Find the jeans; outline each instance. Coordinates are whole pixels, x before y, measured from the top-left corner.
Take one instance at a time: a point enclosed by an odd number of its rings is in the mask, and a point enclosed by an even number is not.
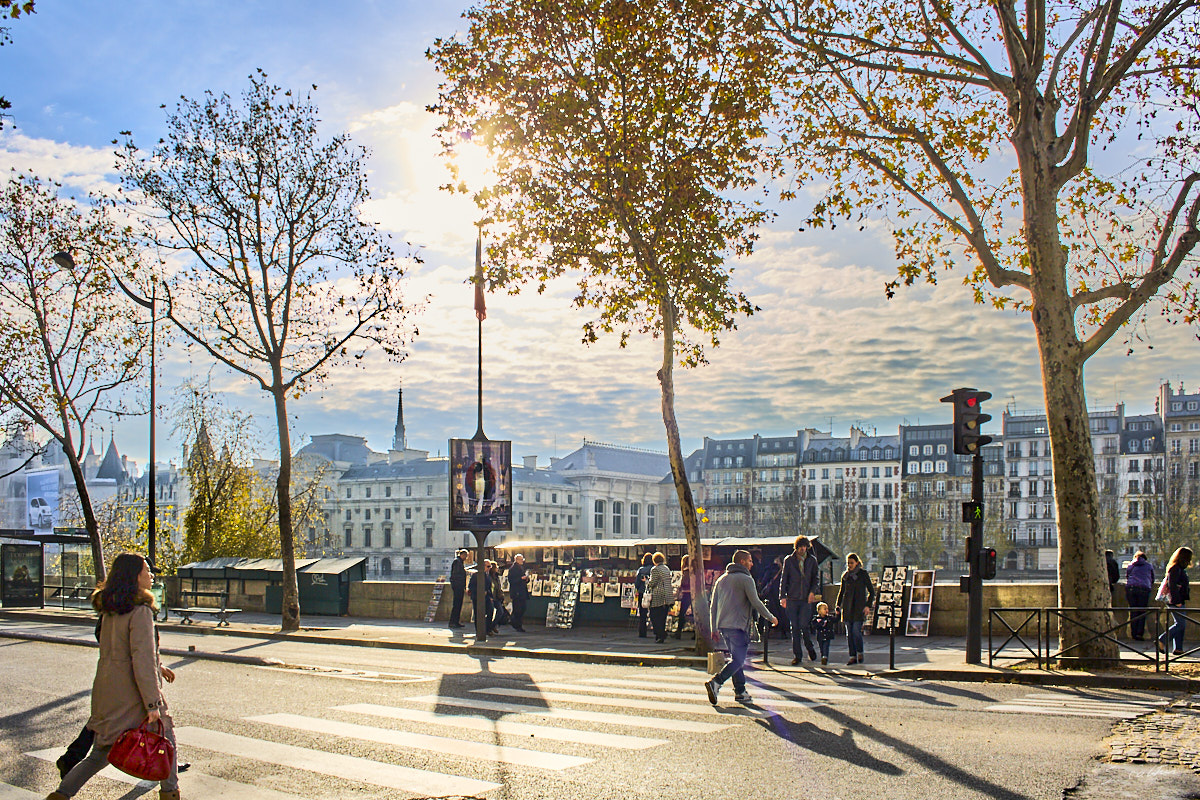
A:
[[[1129,616],[1130,635],[1136,639],[1142,638],[1144,634],[1147,613],[1144,609],[1148,606],[1150,597],[1150,588],[1126,587],[1126,597],[1129,608]]]
[[[643,592],[638,592],[637,597],[638,623],[639,637],[644,638],[647,636],[648,622],[649,618],[648,609],[642,605]]]
[[[1181,610],[1172,610],[1173,624],[1159,637],[1159,641],[1169,645],[1173,640],[1173,651],[1183,651],[1183,645],[1186,621],[1186,614]]]
[[[864,654],[864,646],[862,630],[864,625],[863,621],[849,621],[846,622],[849,653],[851,657],[860,656]]]
[[[67,797],[72,797],[83,787],[85,783],[108,765],[107,757],[112,744],[105,746],[95,745],[87,756],[70,770],[62,780],[56,791]],[[176,758],[171,765],[171,771],[167,778],[160,782],[160,790],[166,792],[178,790],[178,764]],[[176,745],[172,721],[165,715],[162,719],[163,726],[162,735]],[[157,730],[157,726],[153,726],[151,730]]]
[[[793,657],[801,660],[806,649],[810,655],[815,652],[809,629],[813,612],[813,604],[803,601],[789,599],[786,610],[791,636]]]
[[[747,656],[750,640],[749,634],[746,630],[721,628],[720,632],[730,650],[731,659],[720,672],[713,679],[719,688],[732,676],[735,692],[740,693],[745,691],[746,683],[743,668]]]
[[[819,640],[818,643],[821,657],[824,659],[828,659],[830,651],[831,640]]]
[[[686,593],[681,595],[680,604],[675,635],[677,639],[681,639],[687,613],[691,606],[691,595]]]

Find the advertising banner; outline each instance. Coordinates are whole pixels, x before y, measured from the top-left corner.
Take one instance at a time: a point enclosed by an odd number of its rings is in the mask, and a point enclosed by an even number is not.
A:
[[[511,442],[506,440],[450,439],[449,443],[450,463],[450,531],[512,531]]]
[[[57,522],[59,503],[59,470],[44,470],[35,472],[26,473],[26,507],[28,527],[39,533],[50,534]]]
[[[44,582],[42,548],[40,544],[6,544],[0,545],[0,602],[5,607],[44,607],[43,586]]]

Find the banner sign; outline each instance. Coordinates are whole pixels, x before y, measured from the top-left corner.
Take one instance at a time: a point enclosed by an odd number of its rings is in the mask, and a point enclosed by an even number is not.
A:
[[[0,545],[0,602],[5,607],[44,607],[43,587],[44,583],[42,545],[38,544],[6,544]]]
[[[26,473],[26,509],[28,526],[37,533],[50,534],[57,522],[59,503],[59,470],[44,470],[35,472]]]
[[[450,463],[450,531],[512,531],[511,440],[451,439],[449,443]]]

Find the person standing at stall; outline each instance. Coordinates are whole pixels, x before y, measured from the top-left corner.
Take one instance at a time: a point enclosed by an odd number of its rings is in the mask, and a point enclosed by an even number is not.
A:
[[[1182,655],[1186,620],[1186,614],[1182,611],[1190,598],[1190,582],[1185,570],[1190,564],[1193,554],[1188,547],[1180,547],[1174,553],[1168,563],[1166,579],[1167,596],[1166,601],[1169,607],[1176,610],[1171,611],[1173,622],[1166,632],[1161,634],[1157,641],[1158,650],[1165,652],[1165,648],[1174,642],[1173,655]]]
[[[511,625],[515,631],[524,632],[523,620],[529,595],[528,581],[529,577],[525,570],[523,554],[516,554],[507,573],[509,584],[509,594],[512,602]]]
[[[652,557],[653,566],[650,571],[646,584],[646,592],[650,593],[649,615],[654,631],[656,643],[665,643],[666,637],[666,618],[673,599],[671,572],[666,565],[666,556],[661,552],[655,552]]]
[[[642,604],[643,597],[653,564],[653,554],[645,553],[642,559],[642,564],[637,571],[635,577],[635,585],[637,600],[639,638],[647,638],[648,618],[648,609]]]
[[[452,561],[449,581],[453,596],[452,608],[449,621],[449,628],[462,628],[461,614],[467,583],[466,559],[468,551],[460,549],[456,551],[454,560]]]
[[[692,601],[690,575],[690,559],[689,555],[683,555],[681,562],[682,579],[678,598],[679,606],[675,636],[676,640],[681,639],[683,629],[687,614],[691,607]]]
[[[861,561],[856,553],[847,553],[846,558],[847,568],[841,578],[836,604],[840,611],[842,620],[846,626],[850,657],[847,666],[863,663],[865,656],[865,650],[862,631],[866,616],[866,610],[870,607],[874,594],[874,590],[869,574],[861,566]]]
[[[1155,574],[1153,565],[1148,561],[1144,552],[1139,550],[1135,554],[1134,558],[1126,568],[1126,597],[1130,615],[1130,635],[1134,640],[1143,641],[1148,606],[1154,584]]]

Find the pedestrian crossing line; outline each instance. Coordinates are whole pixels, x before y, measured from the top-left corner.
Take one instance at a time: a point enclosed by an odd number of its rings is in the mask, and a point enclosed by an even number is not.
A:
[[[179,744],[343,779],[360,784],[365,783],[401,790],[418,795],[473,795],[500,788],[502,784],[379,762],[364,758],[326,752],[195,727],[181,727],[174,730]]]
[[[0,783],[0,800],[41,800],[45,795],[37,793],[4,783]]]
[[[1083,708],[1114,708],[1119,710],[1128,709],[1140,709],[1142,713],[1167,705],[1166,701],[1159,703],[1149,703],[1138,701],[1102,701],[1082,699],[1039,698],[1025,697],[1008,700],[1007,704],[1018,704],[1036,706],[1068,707]]]
[[[1150,708],[1168,706],[1170,701],[1165,698],[1161,699],[1121,697],[1115,697],[1111,699],[1082,695],[1078,696],[1046,693],[1026,695],[1008,702],[1035,702],[1040,704],[1055,703],[1063,703],[1087,705],[1114,706],[1120,707],[1129,706],[1142,706]]]
[[[894,690],[890,688],[860,687],[841,686],[837,684],[818,682],[786,682],[778,681],[768,682],[757,678],[751,673],[746,675],[748,684],[761,687],[769,693],[775,693],[779,701],[786,702],[790,701],[851,699],[860,696],[864,693],[875,693],[882,694]],[[650,684],[666,686],[687,691],[685,696],[695,696],[697,687],[701,687],[707,676],[697,676],[686,682],[663,682],[647,679],[640,680],[599,678],[586,679],[570,684],[576,688],[582,688],[581,684],[592,685],[624,687],[644,687]],[[654,691],[652,696],[663,696],[664,692]]]
[[[267,788],[231,781],[202,773],[193,768],[180,777],[184,793],[209,800],[302,800],[298,796]],[[98,774],[109,779],[132,785],[155,787],[157,783],[141,780],[121,772],[111,765],[106,767]],[[54,763],[62,751],[52,749],[26,753],[26,755]],[[9,800],[1,792],[0,800]],[[39,800],[45,795],[38,795]]]
[[[631,698],[677,698],[698,703],[708,703],[702,682],[695,683],[686,691],[639,689],[593,685],[585,685],[577,683],[551,683],[538,683],[540,689],[579,691],[601,694],[611,694]],[[811,705],[805,698],[790,698],[783,695],[770,692],[764,693],[759,692],[755,699],[764,699],[780,703],[795,703],[801,705]]]
[[[531,705],[522,703],[510,703],[446,696],[429,695],[405,698],[405,702],[430,704],[523,715],[633,727],[693,733],[713,733],[740,723],[732,718],[726,723],[712,723],[647,716],[622,714],[575,709]]]
[[[246,717],[249,721],[331,736],[349,738],[406,748],[425,750],[437,753],[520,766],[560,771],[592,762],[594,759],[493,744],[369,726],[283,713]]]
[[[1125,719],[1140,716],[1145,710],[1126,711],[1099,709],[1083,709],[1055,708],[1021,705],[1013,705],[1001,704],[986,707],[985,710],[994,712],[1086,717],[1094,717],[1120,719]]]
[[[624,697],[612,697],[551,691],[512,689],[500,687],[489,687],[470,690],[474,693],[512,697],[523,697],[548,701],[569,702],[590,705],[609,706],[642,710],[666,711],[671,712],[742,717],[775,716],[770,712],[744,707],[732,707],[719,709],[710,705],[701,698],[703,704],[661,701]]]
[[[467,713],[450,715],[435,713],[423,710],[370,704],[351,704],[334,707],[334,710],[412,722],[439,725],[539,739],[569,742],[620,749],[639,750],[666,744],[668,740],[524,723]]]

